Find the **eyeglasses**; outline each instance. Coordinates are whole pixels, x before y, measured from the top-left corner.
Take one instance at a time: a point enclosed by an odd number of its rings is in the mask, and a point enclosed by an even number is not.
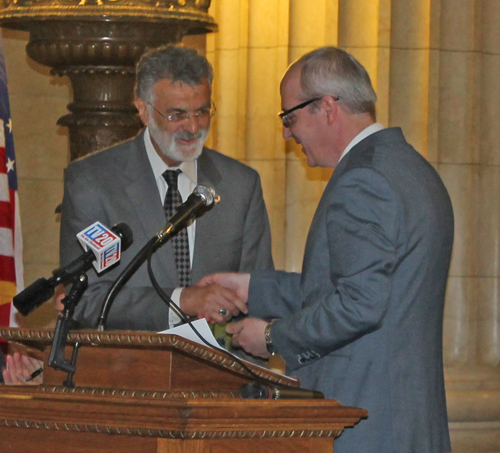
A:
[[[302,109],[307,106],[315,102],[320,100],[324,97],[322,95],[321,97],[317,97],[306,101],[291,108],[287,110],[280,112],[278,115],[281,119],[283,123],[284,127],[289,128],[292,124],[290,120],[287,116],[291,113],[297,110]],[[341,98],[339,97],[333,97],[334,100],[337,101]]]
[[[164,114],[160,111],[151,103],[147,102],[159,115],[169,122],[175,123],[179,123],[184,121],[192,117],[196,118],[200,120],[207,120],[215,115],[216,111],[215,104],[214,106],[213,102],[211,107],[202,108],[191,114],[186,111],[180,111],[172,113],[168,115]]]

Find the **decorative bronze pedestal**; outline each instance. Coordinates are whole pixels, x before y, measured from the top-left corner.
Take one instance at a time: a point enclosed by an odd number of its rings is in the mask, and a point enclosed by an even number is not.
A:
[[[71,113],[60,118],[58,124],[68,127],[70,139],[71,160],[135,135],[142,125],[133,103],[134,70],[136,62],[147,49],[169,43],[179,43],[184,35],[207,33],[218,28],[207,12],[211,0],[167,0],[163,1],[133,0],[97,0],[89,2],[84,0],[2,0],[0,10],[0,23],[2,27],[30,31],[27,53],[35,62],[52,67],[52,75],[69,76],[73,90],[73,101],[67,106]]]

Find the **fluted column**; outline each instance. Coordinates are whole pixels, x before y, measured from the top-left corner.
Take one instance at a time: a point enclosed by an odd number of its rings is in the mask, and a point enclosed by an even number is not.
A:
[[[207,38],[207,56],[215,65],[214,97],[218,112],[214,120],[212,135],[212,145],[220,151],[246,163],[259,171],[272,227],[273,255],[277,266],[283,268],[285,243],[281,239],[285,233],[285,172],[284,145],[281,135],[281,129],[276,115],[280,104],[277,88],[280,76],[285,70],[287,63],[288,20],[288,2],[284,0],[270,2],[263,0],[219,0],[210,11],[217,22],[225,25],[220,27],[220,32]],[[269,28],[269,22],[276,25]]]
[[[497,451],[500,444],[500,431],[497,426],[500,420],[500,369],[499,300],[500,248],[500,160],[498,122],[500,110],[500,91],[497,86],[500,66],[500,38],[497,25],[500,18],[500,5],[492,0],[475,3],[462,0],[455,3],[441,1],[441,42],[439,90],[439,124],[438,141],[442,163],[438,167],[449,187],[455,210],[457,228],[453,261],[448,289],[445,324],[445,352],[450,423],[457,452]]]
[[[481,116],[481,124],[478,130],[480,148],[479,152],[480,172],[479,198],[485,214],[479,217],[479,229],[481,241],[479,245],[479,271],[485,278],[480,280],[479,289],[479,316],[478,323],[479,357],[481,363],[499,368],[500,360],[500,202],[500,130],[498,123],[500,116],[500,86],[498,82],[500,71],[500,36],[498,32],[498,26],[500,19],[500,3],[491,0],[483,2],[481,36],[481,59],[475,58],[480,68],[481,72],[478,82],[480,86],[479,101]]]
[[[311,168],[307,166],[301,145],[297,145],[292,139],[286,142],[286,212],[285,253],[285,268],[290,271],[300,272],[302,268],[302,259],[304,252],[306,237],[313,215],[327,182],[332,174],[331,170],[319,168]],[[338,29],[338,0],[322,0],[315,2],[314,7],[309,3],[298,0],[290,0],[288,63],[292,63],[308,51],[325,44],[337,45]]]
[[[388,78],[390,82],[389,95],[389,117],[388,125],[402,127],[406,138],[422,155],[428,157],[429,98],[430,94],[430,77],[429,73],[430,63],[430,0],[423,0],[415,2],[409,2],[405,0],[392,0],[391,5],[390,38],[390,73]]]
[[[270,205],[275,253],[279,249],[277,265],[291,271],[300,271],[305,240],[312,216],[331,171],[307,168],[301,148],[291,141],[286,144],[285,169],[276,165],[283,151],[279,136],[279,127],[273,130],[269,125],[272,103],[278,104],[278,83],[284,69],[283,54],[287,53],[288,64],[308,51],[323,45],[337,45],[354,54],[368,70],[378,95],[377,118],[384,126],[401,126],[409,142],[436,167],[448,188],[455,212],[455,242],[445,308],[444,341],[445,372],[454,452],[493,451],[500,443],[499,377],[500,349],[500,134],[497,124],[500,114],[500,89],[497,84],[500,65],[500,3],[496,0],[320,0],[312,2],[285,0],[269,5],[259,1],[214,0],[214,7],[221,8],[216,16],[226,42],[236,45],[228,30],[238,27],[240,48],[236,70],[224,52],[214,51],[214,60],[226,58],[226,66],[216,68],[216,75],[225,79],[218,87],[221,102],[239,102],[237,128],[218,129],[219,143],[230,139],[244,144],[245,154],[237,156],[242,159],[259,156],[260,164],[253,163],[263,176],[266,200]],[[222,90],[239,83],[238,97]],[[288,35],[286,40],[275,38],[276,29]],[[277,197],[285,181],[285,199]],[[276,10],[285,11],[288,5],[288,17],[284,19]],[[231,8],[232,14],[226,19],[222,19]],[[266,54],[278,58],[270,62]],[[284,243],[283,256],[278,243]],[[271,172],[276,181],[267,179]],[[286,46],[278,52],[276,46]]]
[[[480,264],[480,242],[489,242],[483,230],[479,235],[479,218],[491,215],[478,197],[481,170],[480,161],[480,135],[479,127],[481,116],[479,105],[479,87],[477,83],[481,73],[480,64],[482,58],[477,39],[479,31],[477,17],[480,8],[467,0],[460,0],[456,2],[440,2],[440,29],[438,79],[438,94],[439,112],[437,118],[437,166],[451,194],[455,214],[456,232],[445,315],[445,363],[451,367],[462,365],[478,365],[478,332],[479,286],[484,277]]]
[[[378,97],[377,104],[377,120],[387,126],[388,120],[389,98],[388,100],[390,78],[389,73],[389,63],[392,50],[390,46],[391,30],[391,0],[341,0],[339,6],[339,26],[338,46],[355,56],[367,70]]]

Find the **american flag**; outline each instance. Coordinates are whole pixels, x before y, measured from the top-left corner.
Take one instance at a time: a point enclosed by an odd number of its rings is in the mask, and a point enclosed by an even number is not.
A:
[[[3,49],[3,44],[0,37],[0,326],[17,326],[15,319],[16,311],[12,304],[12,298],[23,289],[22,240],[18,199],[16,165],[9,100],[7,86],[7,77]]]

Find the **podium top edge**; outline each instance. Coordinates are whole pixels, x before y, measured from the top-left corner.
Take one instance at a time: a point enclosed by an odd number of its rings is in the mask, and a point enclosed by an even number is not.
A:
[[[128,331],[124,330],[106,331],[100,331],[96,329],[70,330],[67,339],[67,345],[75,344],[108,347],[135,348],[145,349],[174,350],[187,354],[202,360],[231,370],[239,374],[249,375],[238,362],[222,352],[176,335],[160,334],[153,331]],[[18,328],[0,327],[0,338],[36,348],[44,348],[52,344],[54,337],[54,329],[50,328]],[[277,373],[261,366],[245,361],[245,365],[259,376],[277,383],[298,387],[300,383],[299,379]]]

